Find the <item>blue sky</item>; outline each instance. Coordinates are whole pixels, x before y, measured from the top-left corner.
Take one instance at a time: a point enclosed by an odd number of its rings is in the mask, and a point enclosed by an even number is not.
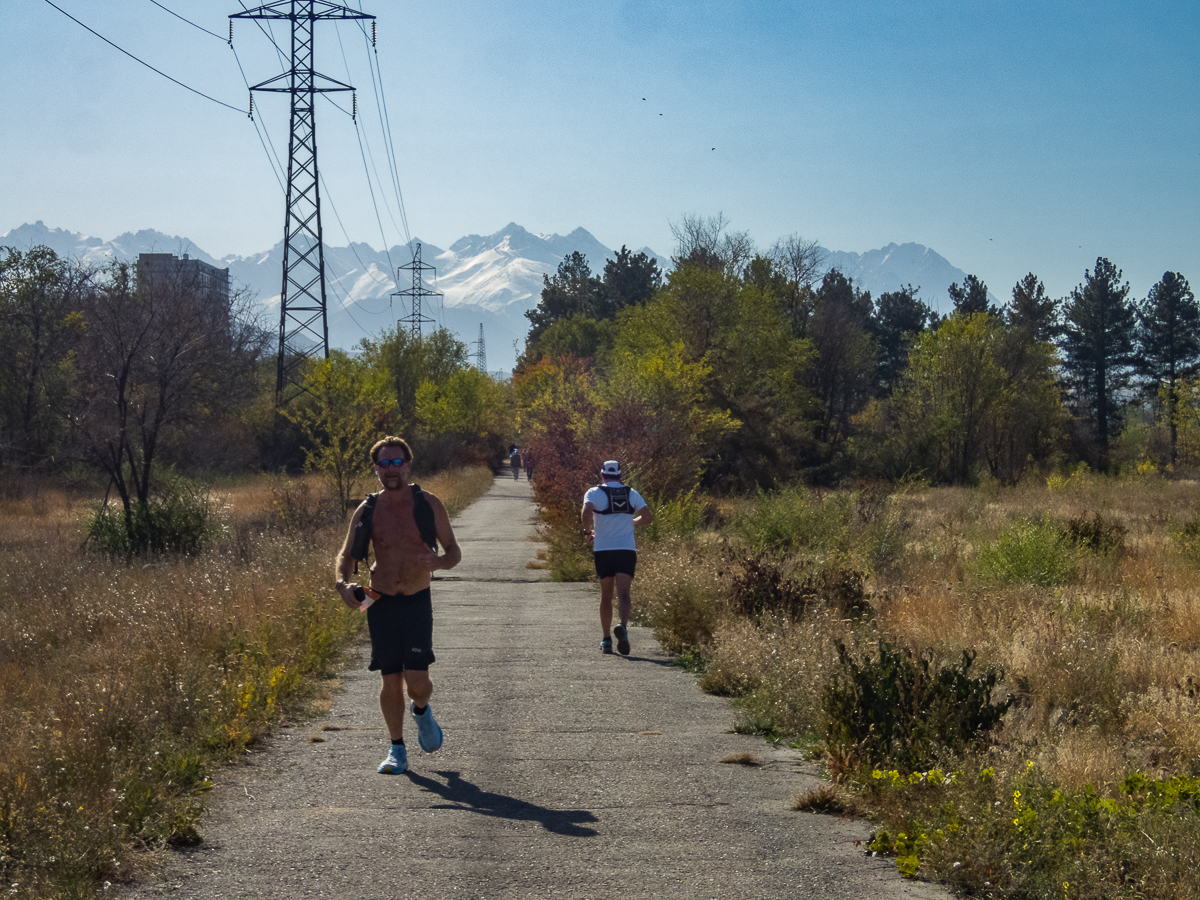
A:
[[[722,215],[763,247],[793,232],[835,250],[862,252],[892,243],[920,242],[982,279],[1001,300],[1027,271],[1041,276],[1051,296],[1065,296],[1102,255],[1121,267],[1139,299],[1168,268],[1200,283],[1200,4],[1192,2],[829,2],[592,0],[588,3],[364,0],[361,7],[378,17],[378,64],[407,221],[397,212],[364,37],[351,25],[318,24],[316,68],[358,88],[359,129],[329,102],[318,105],[317,127],[326,241],[396,245],[411,236],[442,247],[468,233],[491,234],[512,220],[540,234],[586,228],[607,246],[673,250],[670,226],[685,214]],[[42,0],[7,0],[0,15],[0,233],[33,220],[106,239],[145,227],[184,236],[208,253],[245,255],[269,248],[283,236],[283,194],[254,124],[244,114],[248,94],[237,60],[253,85],[283,70],[267,38],[249,21],[235,25],[234,48],[171,15],[166,8],[223,37],[239,0],[55,0],[56,4],[145,62],[238,111],[189,93],[116,51]],[[256,119],[285,161],[288,124],[286,96],[259,94]],[[386,188],[372,197],[363,156],[369,152]]]

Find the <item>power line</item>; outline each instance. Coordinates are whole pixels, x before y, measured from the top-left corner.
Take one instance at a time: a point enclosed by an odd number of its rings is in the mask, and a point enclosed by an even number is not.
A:
[[[82,22],[58,6],[50,0],[45,0],[46,3],[103,41],[135,61],[181,87],[219,105],[243,114],[245,111],[210,96],[170,76],[129,52]]]
[[[285,191],[282,174],[283,168],[264,125],[261,129],[254,115],[249,116],[254,126],[258,137],[282,191]],[[249,82],[232,41],[232,36],[227,38],[214,32],[183,16],[156,0],[149,1],[171,15],[207,34],[227,43],[233,53],[244,83],[249,90]],[[270,40],[274,43],[273,37],[264,30]],[[263,30],[261,23],[255,23]],[[243,2],[241,7],[246,8]]]
[[[351,299],[348,293],[342,293],[344,301],[339,303],[339,306],[364,335],[370,337],[371,333],[356,319],[350,310],[350,304],[360,305],[358,301]],[[332,286],[335,293],[340,293],[340,288],[335,271]],[[330,265],[327,260],[326,267],[333,270],[336,267]],[[369,313],[369,310],[363,310]]]
[[[375,214],[380,231],[381,239],[384,245],[383,251],[388,258],[390,268],[394,268],[390,255],[390,250],[387,245],[387,242],[377,204],[373,187],[371,184],[369,171],[367,171],[367,179]],[[367,169],[366,156],[363,146],[361,132],[356,121],[355,121],[355,129],[358,136],[360,151],[363,161],[365,171]]]
[[[376,181],[379,185],[385,207],[389,213],[389,217],[399,233],[404,234],[404,243],[411,244],[411,235],[409,235],[406,221],[404,228],[397,222],[390,203],[388,201],[383,180],[379,175],[369,139],[364,130],[361,136],[360,140],[365,143],[366,153],[370,160],[370,167],[374,172]],[[339,46],[348,78],[350,77],[350,70],[341,37],[341,31],[338,27],[337,32]],[[383,133],[386,153],[389,136],[380,115],[380,126]],[[384,252],[388,252],[388,240],[383,236]],[[403,208],[401,200],[400,207],[401,220],[404,221]],[[365,30],[361,21],[357,23],[365,36]],[[373,87],[375,82],[375,74],[373,68],[371,72]],[[378,89],[375,88],[377,112],[378,110]],[[366,176],[370,184],[371,171],[365,171]],[[370,56],[368,61],[370,69]],[[389,266],[391,261],[389,254]],[[364,159],[364,168],[366,163]]]
[[[350,237],[331,198],[331,194],[325,181],[323,174],[319,174],[324,195],[328,201],[341,228],[349,248],[364,271],[376,284],[386,287],[386,283],[370,275],[369,267],[360,257],[353,241]],[[355,302],[361,306],[360,300]],[[392,287],[396,286],[394,281]],[[391,261],[389,256],[389,266]]]
[[[265,152],[267,153],[268,161],[279,184],[282,192],[286,192],[282,178],[283,167],[265,126],[265,120],[260,131],[258,122],[254,117],[250,116]],[[249,91],[250,86],[236,50],[231,41],[229,45],[244,81]],[[260,110],[259,115],[263,116]]]
[[[397,199],[404,232],[407,242],[412,243],[399,178],[398,167],[386,101],[386,96],[377,49],[373,39],[368,54],[368,62],[371,69],[373,87],[376,91],[377,109],[382,101],[381,127],[384,133],[391,166],[391,174]],[[365,25],[360,20],[359,25],[365,41],[366,37]],[[376,88],[376,76],[378,72],[378,84]]]
[[[279,46],[274,37],[269,25],[265,26],[258,20],[254,20],[260,31],[264,34],[275,49],[281,65],[286,65],[284,52]],[[249,12],[249,9],[243,1],[239,0],[239,4],[245,12]]]
[[[283,181],[283,167],[264,124],[261,129],[256,118],[251,114],[249,117],[254,125],[258,137],[282,192],[286,191]],[[243,81],[248,90],[250,85],[232,40],[232,34],[228,38],[214,32],[183,16],[156,0],[149,1],[173,16],[203,32],[227,43],[233,54]],[[274,37],[264,29],[261,23],[256,20],[258,27],[274,45]],[[245,9],[245,3],[239,3]],[[263,117],[260,109],[259,116]]]
[[[211,35],[225,42],[226,38],[211,31],[175,12],[156,0],[150,0],[150,2],[177,18],[207,34]]]

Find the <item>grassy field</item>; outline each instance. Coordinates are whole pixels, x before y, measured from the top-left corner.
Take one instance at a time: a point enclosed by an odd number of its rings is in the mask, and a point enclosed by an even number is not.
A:
[[[823,760],[837,790],[797,799],[797,808],[857,810],[872,815],[878,827],[870,850],[893,855],[902,873],[941,880],[974,896],[1041,898],[1200,898],[1200,573],[1200,485],[1145,475],[1117,481],[1081,473],[1010,488],[865,487],[858,491],[816,493],[797,489],[735,503],[695,502],[694,510],[669,509],[652,541],[642,542],[634,612],[697,674],[704,689],[735,698],[743,729],[807,748]],[[674,527],[674,523],[701,519],[706,528]]]
[[[196,824],[214,767],[232,762],[283,716],[304,715],[329,697],[340,651],[365,627],[361,613],[347,609],[332,590],[333,560],[347,527],[326,490],[313,478],[261,477],[211,488],[220,528],[212,547],[192,557],[159,556],[126,563],[85,549],[82,522],[98,496],[49,484],[29,484],[0,502],[0,859],[0,885],[23,897],[87,898],[138,872],[165,846],[197,842]],[[475,468],[420,479],[424,488],[442,497],[452,515],[491,487],[491,471]]]

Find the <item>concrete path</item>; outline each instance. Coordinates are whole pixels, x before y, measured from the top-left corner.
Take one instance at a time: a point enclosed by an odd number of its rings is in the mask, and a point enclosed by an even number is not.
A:
[[[277,731],[245,766],[221,772],[202,825],[203,845],[172,855],[162,877],[120,890],[121,897],[240,898],[471,898],[622,898],[754,900],[773,898],[946,898],[941,888],[901,879],[891,861],[867,859],[856,845],[870,830],[862,822],[790,811],[793,796],[820,783],[815,766],[756,737],[732,734],[728,701],[702,694],[690,673],[673,666],[646,629],[631,628],[632,656],[600,655],[596,585],[551,583],[543,570],[528,568],[536,553],[534,508],[528,482],[499,476],[490,492],[454,521],[464,562],[434,582],[435,650],[433,706],[446,734],[443,750],[429,756],[419,751],[411,718],[405,727],[412,771],[393,777],[374,773],[388,743],[378,708],[378,676],[365,670],[367,653],[362,647],[327,718]],[[755,768],[720,761],[748,750],[763,763]]]

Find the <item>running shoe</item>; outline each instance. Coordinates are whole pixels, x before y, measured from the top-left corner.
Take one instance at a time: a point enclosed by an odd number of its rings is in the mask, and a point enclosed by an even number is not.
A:
[[[613,642],[611,637],[604,637],[601,642],[601,649],[603,654],[613,654]]]
[[[410,710],[418,726],[418,741],[422,750],[427,753],[433,753],[441,747],[443,742],[443,734],[441,728],[433,717],[431,706],[427,704],[425,713],[421,715],[415,713],[415,704],[410,700]]]
[[[618,625],[613,628],[613,633],[616,638],[616,643],[617,651],[622,655],[629,656],[631,649],[626,626],[622,625]]]
[[[408,765],[406,749],[405,745],[394,745],[391,746],[388,756],[377,768],[377,772],[381,774],[399,774],[407,771]]]

